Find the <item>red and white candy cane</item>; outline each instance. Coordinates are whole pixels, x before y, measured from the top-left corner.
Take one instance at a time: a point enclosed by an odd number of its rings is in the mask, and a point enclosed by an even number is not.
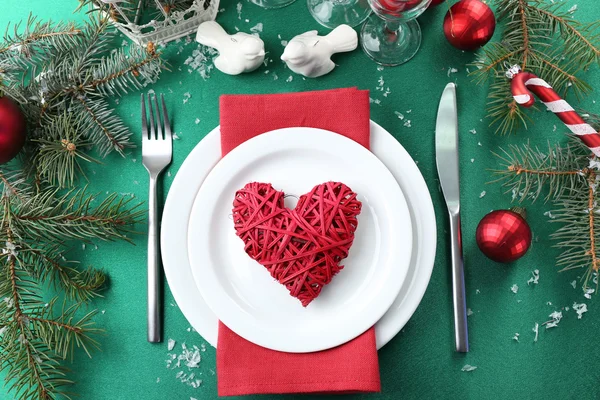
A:
[[[587,124],[571,106],[555,92],[547,82],[531,73],[522,71],[519,66],[513,66],[506,72],[507,78],[512,79],[511,86],[511,91],[516,102],[520,105],[525,107],[529,107],[533,105],[535,101],[532,92],[536,94],[549,110],[556,114],[572,133],[578,136],[595,155],[600,157],[600,135],[591,125]]]

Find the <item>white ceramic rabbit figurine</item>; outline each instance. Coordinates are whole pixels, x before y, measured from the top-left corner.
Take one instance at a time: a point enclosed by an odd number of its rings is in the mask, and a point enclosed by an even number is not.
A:
[[[310,31],[294,37],[285,48],[281,58],[293,72],[312,78],[321,76],[330,72],[334,69],[335,65],[331,59],[332,55],[339,52],[348,52],[356,49],[358,44],[358,39],[356,31],[349,26],[344,24],[337,27],[331,32],[325,36],[319,36],[316,30]]]
[[[215,21],[208,21],[201,24],[198,29],[196,37],[196,41],[204,45],[215,48],[220,54],[214,59],[214,67],[227,74],[234,75],[255,70],[263,63],[265,57],[264,42],[257,36],[241,32],[230,35]]]

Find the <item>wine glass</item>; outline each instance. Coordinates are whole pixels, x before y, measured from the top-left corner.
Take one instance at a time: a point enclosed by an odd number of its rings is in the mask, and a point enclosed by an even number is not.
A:
[[[287,6],[291,4],[297,0],[250,0],[252,3],[264,8],[268,9],[281,8]]]
[[[374,12],[366,21],[361,32],[361,40],[363,49],[368,56],[381,65],[394,66],[402,64],[410,60],[419,49],[421,41],[421,30],[416,18],[426,10],[432,0],[368,0],[370,5]]]
[[[371,9],[368,0],[307,0],[307,5],[311,14],[317,22],[326,27],[332,29],[341,24],[346,24],[353,27],[358,25],[365,21],[367,17],[371,14]]]

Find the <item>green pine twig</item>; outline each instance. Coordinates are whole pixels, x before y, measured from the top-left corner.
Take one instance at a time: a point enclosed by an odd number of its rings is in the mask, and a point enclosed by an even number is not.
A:
[[[508,66],[517,65],[545,80],[563,97],[573,92],[578,98],[591,91],[591,86],[576,75],[592,66],[600,62],[600,20],[590,24],[584,24],[577,21],[568,12],[564,3],[548,3],[542,0],[495,0],[499,22],[504,24],[504,30],[500,42],[487,44],[473,64],[476,68],[471,74],[476,83],[481,84],[486,81],[490,81],[488,101],[488,116],[491,120],[491,125],[496,126],[496,132],[502,134],[511,133],[521,126],[527,127],[525,113],[514,101],[510,92],[510,84],[505,75]]]

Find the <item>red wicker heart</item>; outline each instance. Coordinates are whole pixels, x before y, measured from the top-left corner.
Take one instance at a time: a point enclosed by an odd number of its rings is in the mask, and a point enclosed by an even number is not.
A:
[[[361,210],[361,203],[354,192],[343,183],[329,182],[315,186],[310,192],[300,197],[294,210],[284,207],[284,193],[276,190],[270,184],[252,182],[236,193],[233,205],[233,218],[237,235],[244,241],[246,253],[265,267],[278,282],[286,286],[292,296],[298,298],[305,307],[319,295],[321,291],[343,267],[339,263],[347,256],[354,239],[354,234],[358,224],[357,217]]]

